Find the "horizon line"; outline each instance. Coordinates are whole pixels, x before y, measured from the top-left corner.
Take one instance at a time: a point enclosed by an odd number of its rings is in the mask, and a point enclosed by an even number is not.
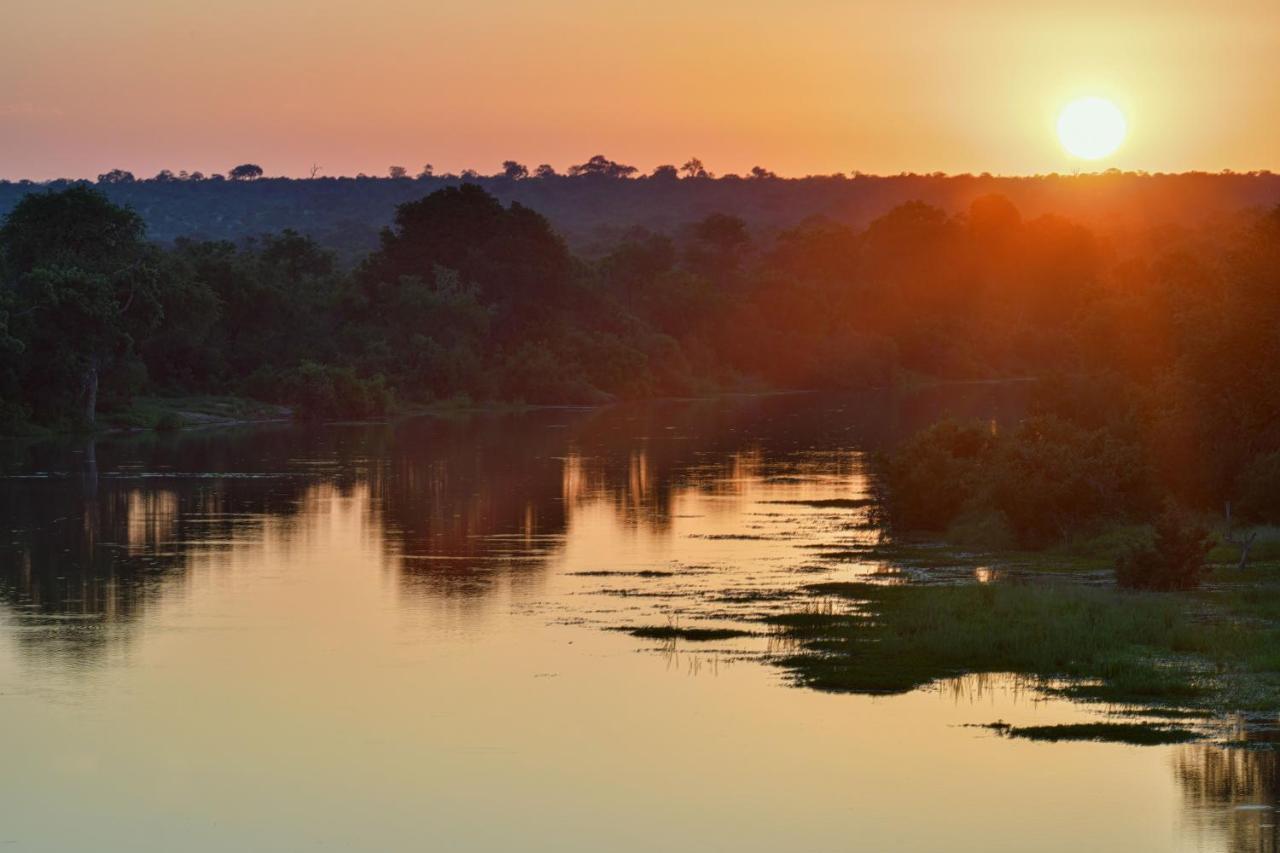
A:
[[[910,178],[940,180],[969,179],[998,180],[1030,180],[1110,177],[1276,177],[1280,172],[1267,168],[1244,170],[1225,168],[1215,171],[1196,169],[1174,171],[1110,168],[1097,170],[1061,172],[1000,173],[992,172],[919,172],[875,173],[858,171],[785,175],[770,172],[764,175],[734,173],[691,175],[667,175],[654,172],[623,175],[557,172],[546,175],[511,176],[502,172],[483,174],[470,169],[461,171],[395,176],[389,174],[291,175],[261,175],[250,178],[232,178],[223,173],[211,173],[162,170],[154,176],[139,177],[124,169],[114,169],[94,177],[74,177],[34,178],[0,177],[0,184],[43,186],[65,184],[113,185],[183,183],[219,183],[248,184],[265,181],[386,181],[429,182],[505,181],[512,183],[558,180],[594,180],[618,182],[667,181],[673,182],[726,181],[761,182],[795,182],[817,180],[889,180]],[[116,179],[107,178],[114,173],[122,176]]]

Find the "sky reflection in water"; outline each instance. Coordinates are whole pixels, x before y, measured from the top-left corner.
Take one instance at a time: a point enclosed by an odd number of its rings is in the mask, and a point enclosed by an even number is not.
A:
[[[885,570],[883,566],[815,560],[816,546],[875,536],[853,511],[780,502],[863,495],[865,453],[943,412],[997,418],[1017,407],[1008,392],[976,386],[908,398],[800,395],[306,429],[286,426],[0,447],[0,750],[0,843],[13,850],[437,849],[960,850],[1274,850],[1275,754],[1199,746],[1157,748],[1012,742],[963,723],[1064,723],[1092,718],[1093,709],[1043,701],[1008,678],[974,678],[900,697],[831,696],[791,687],[763,660],[780,649],[769,633],[708,644],[645,640],[605,629],[622,625],[724,625],[760,610],[759,593]]]

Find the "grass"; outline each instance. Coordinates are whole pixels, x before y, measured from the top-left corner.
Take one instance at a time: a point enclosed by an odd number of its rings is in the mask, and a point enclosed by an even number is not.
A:
[[[775,505],[792,505],[819,508],[842,508],[853,509],[862,508],[872,505],[875,501],[869,498],[849,499],[840,498],[836,499],[796,500],[773,500],[764,502]]]
[[[672,571],[655,570],[618,571],[612,570],[590,570],[565,573],[572,576],[597,577],[629,577],[652,578],[674,577],[677,573]]]
[[[973,673],[1013,673],[1038,679],[1045,689],[1071,698],[1120,704],[1194,708],[1257,707],[1280,708],[1280,683],[1275,676],[1280,650],[1280,631],[1274,623],[1246,621],[1221,602],[1210,602],[1204,595],[1134,593],[1061,582],[935,586],[831,583],[808,586],[816,601],[843,602],[845,607],[820,607],[767,620],[800,644],[801,651],[780,661],[799,682],[818,689],[862,693],[903,693],[941,679]],[[1272,588],[1270,599],[1280,609],[1280,598]]]
[[[623,627],[611,629],[621,631],[643,639],[666,640],[683,640],[693,642],[706,642],[754,636],[753,632],[733,629],[713,628],[686,628],[673,625],[665,626],[645,626]]]
[[[239,397],[209,395],[195,396],[190,395],[175,397],[140,396],[134,399],[128,408],[100,415],[101,425],[116,429],[148,429],[169,430],[192,426],[287,419],[290,411],[281,407]]]
[[[1184,743],[1201,737],[1195,732],[1184,728],[1168,726],[1153,726],[1135,723],[1086,723],[1016,727],[1000,722],[984,725],[1006,737],[1048,742],[1071,741],[1086,741],[1149,745]]]

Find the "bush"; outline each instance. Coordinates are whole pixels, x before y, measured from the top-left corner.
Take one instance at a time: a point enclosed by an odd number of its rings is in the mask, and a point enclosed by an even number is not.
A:
[[[892,453],[880,460],[877,482],[881,507],[891,525],[902,530],[943,531],[952,523],[975,497],[981,483],[982,471],[996,442],[991,428],[980,424],[961,424],[954,421],[943,421],[919,432]]]
[[[944,422],[918,433],[880,463],[877,481],[881,509],[888,523],[899,530],[946,531],[960,544],[993,547],[1010,538],[1022,547],[1037,548],[1068,539],[1100,523],[1145,517],[1152,507],[1149,471],[1140,450],[1106,430],[1088,430],[1053,417],[1042,416],[1025,420],[1011,431],[997,432],[988,425]]]
[[[507,399],[537,404],[597,404],[608,402],[611,398],[590,384],[582,373],[544,343],[525,343],[506,360],[502,372],[501,390]]]
[[[294,406],[296,417],[306,420],[377,417],[384,414],[393,406],[393,396],[381,375],[361,379],[352,368],[323,365],[312,362],[305,362],[291,370],[259,372],[253,376],[249,384],[252,396]]]
[[[1006,515],[999,510],[977,509],[965,512],[956,518],[947,529],[946,536],[948,541],[962,547],[995,551],[1015,547],[1016,538]]]
[[[184,421],[182,416],[172,411],[161,414],[156,420],[153,427],[157,431],[174,431],[182,428]]]
[[[1064,541],[1104,519],[1114,521],[1146,515],[1152,508],[1147,467],[1140,451],[1107,430],[1087,430],[1049,415],[1025,419],[1013,432],[1003,438],[992,465],[985,471],[992,505],[1006,515],[1021,545],[1038,549],[1056,541]]]
[[[1207,570],[1206,558],[1213,544],[1207,533],[1201,526],[1174,507],[1169,505],[1156,522],[1151,543],[1133,547],[1118,558],[1116,568],[1116,582],[1123,588],[1164,591],[1193,589],[1199,586]]]

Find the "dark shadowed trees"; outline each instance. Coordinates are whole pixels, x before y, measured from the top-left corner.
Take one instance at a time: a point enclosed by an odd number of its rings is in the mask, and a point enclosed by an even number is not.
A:
[[[263,169],[259,166],[251,163],[247,163],[236,166],[228,172],[228,176],[231,180],[242,181],[250,181],[255,180],[263,175]]]
[[[133,360],[133,341],[152,330],[161,317],[154,249],[145,242],[142,220],[131,211],[113,205],[100,193],[82,185],[65,190],[27,196],[9,215],[0,229],[0,252],[3,256],[4,284],[16,309],[9,312],[8,333],[21,341],[24,358],[19,381],[37,414],[47,420],[77,420],[90,425],[95,421],[101,377]]]
[[[525,165],[513,160],[508,160],[503,162],[501,175],[510,180],[520,180],[529,177],[529,170]]]
[[[568,169],[568,175],[576,177],[600,177],[614,179],[621,179],[630,177],[639,171],[636,167],[615,162],[602,155],[595,155],[584,163],[572,166]]]
[[[129,184],[134,183],[135,179],[134,175],[130,172],[119,169],[115,169],[97,176],[97,182],[101,184]]]

